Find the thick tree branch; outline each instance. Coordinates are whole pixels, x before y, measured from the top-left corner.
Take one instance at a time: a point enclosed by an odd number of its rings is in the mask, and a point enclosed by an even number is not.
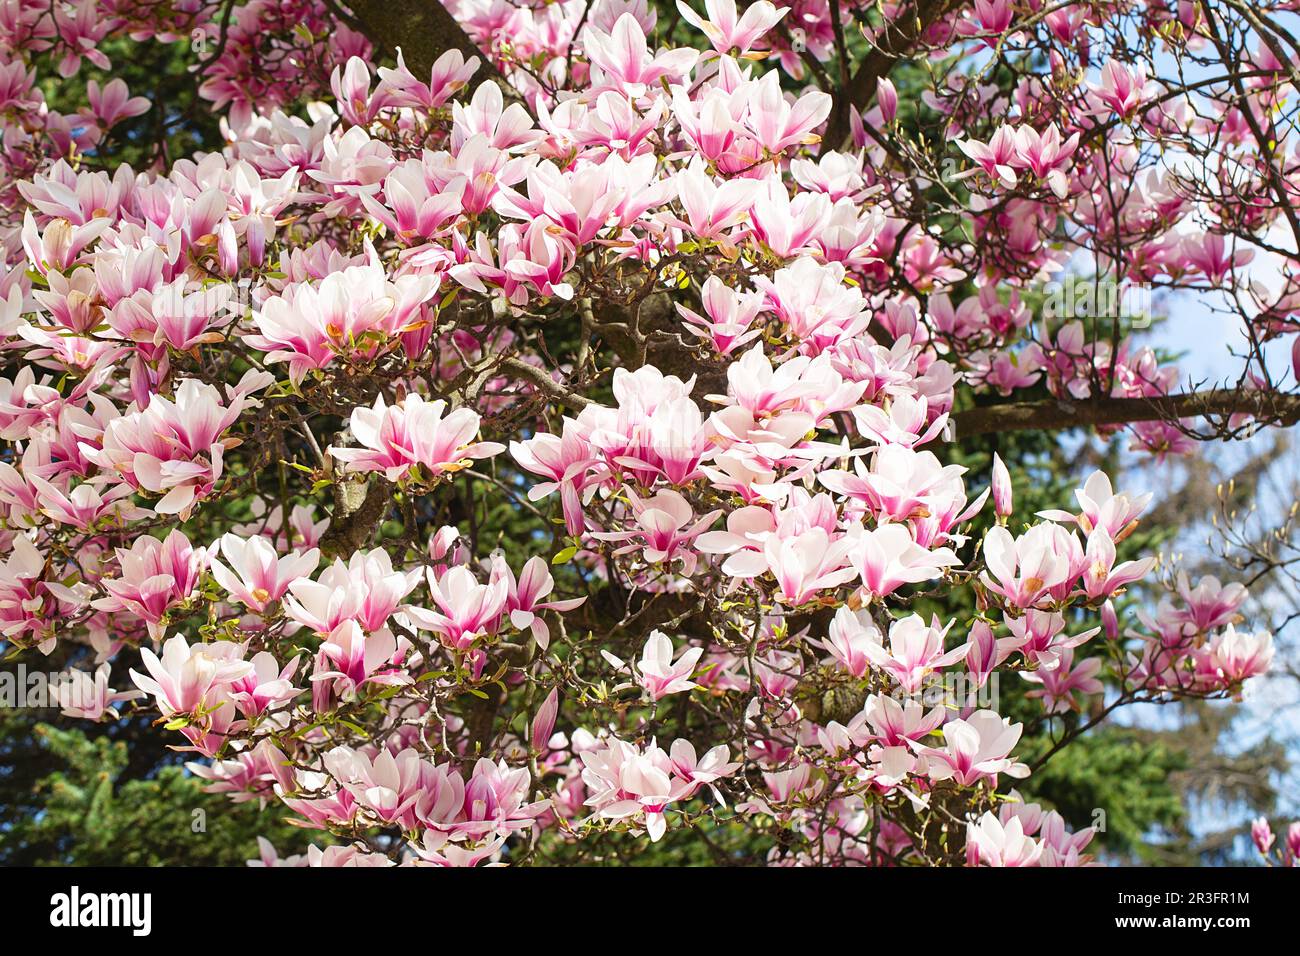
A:
[[[393,485],[378,475],[368,483],[353,476],[339,478],[334,485],[335,509],[331,516],[331,525],[321,537],[320,548],[325,558],[346,557],[369,546],[377,527],[393,506]]]
[[[1247,390],[1218,389],[1209,391],[1136,398],[1104,398],[1076,401],[1059,399],[1031,402],[1014,402],[975,408],[953,414],[950,420],[954,428],[954,440],[973,435],[1029,430],[1054,430],[1085,426],[1098,426],[1210,416],[1246,414],[1268,424],[1291,425],[1300,419],[1300,395]]]

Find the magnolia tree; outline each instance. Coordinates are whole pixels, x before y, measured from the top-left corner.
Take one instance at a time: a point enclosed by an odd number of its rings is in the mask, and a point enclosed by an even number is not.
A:
[[[25,662],[80,647],[54,694],[69,715],[105,722],[148,711],[213,790],[321,832],[308,856],[283,859],[264,842],[263,863],[350,865],[596,862],[664,840],[732,860],[731,833],[769,864],[1081,865],[1094,859],[1093,833],[1018,795],[1042,762],[1125,704],[1234,696],[1270,663],[1272,634],[1244,628],[1242,583],[1164,575],[1128,542],[1151,496],[1087,476],[1070,511],[1016,509],[1017,461],[977,475],[950,461],[954,440],[1028,430],[1093,429],[1159,461],[1300,416],[1291,352],[1300,360],[1300,139],[1294,134],[1300,25],[1290,0],[1023,0],[647,4],[645,0],[248,0],[0,1],[0,244],[0,543],[0,635]],[[1242,329],[1231,378],[1195,386],[1132,333],[1126,295],[1194,294]],[[182,44],[200,100],[220,117],[223,148],[185,157],[168,147],[187,116],[111,75],[142,44]],[[1013,686],[1037,708],[1052,745],[1031,764],[1017,756],[1023,728],[998,708]],[[1299,836],[1272,847],[1275,863],[1295,862]],[[1099,305],[1061,309],[1062,289]]]

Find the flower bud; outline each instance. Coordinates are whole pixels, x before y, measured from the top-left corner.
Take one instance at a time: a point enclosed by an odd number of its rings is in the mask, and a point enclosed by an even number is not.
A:
[[[544,701],[534,718],[531,730],[531,741],[535,750],[542,751],[551,738],[558,711],[558,697],[557,688],[553,688]]]
[[[1274,841],[1274,836],[1266,818],[1260,817],[1251,822],[1251,835],[1255,845],[1261,854],[1267,855]]]
[[[878,81],[877,92],[877,102],[880,108],[883,122],[887,124],[894,122],[897,112],[898,96],[894,84],[886,78],[882,78]]]
[[[1001,519],[1005,519],[1013,512],[1013,496],[1010,476],[1005,464],[995,452],[992,469],[992,493],[996,514]]]

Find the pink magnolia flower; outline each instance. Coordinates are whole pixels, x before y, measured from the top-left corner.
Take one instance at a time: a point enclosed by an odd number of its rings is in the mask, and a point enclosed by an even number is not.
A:
[[[806,793],[811,797],[815,796],[814,784],[811,779],[812,765],[804,763],[789,770],[774,772],[764,772],[763,779],[775,803],[786,804]]]
[[[548,480],[533,485],[528,492],[529,501],[538,500],[560,490],[567,532],[576,535],[583,531],[585,524],[582,508],[585,494],[588,501],[596,488],[591,472],[598,462],[578,421],[565,417],[560,437],[545,432],[523,441],[512,441],[509,446],[511,454],[521,467]]]
[[[437,578],[431,568],[427,574],[430,595],[437,610],[408,606],[405,610],[417,627],[435,632],[447,646],[460,650],[467,650],[478,640],[496,632],[506,608],[509,593],[508,582],[502,576],[495,576],[486,584],[479,583],[470,569],[464,566],[455,566]]]
[[[1036,866],[1044,850],[1041,844],[1025,835],[1023,825],[1019,818],[1014,817],[1004,823],[990,810],[978,820],[967,824],[967,862],[969,866],[1017,867]]]
[[[89,113],[103,129],[107,129],[128,118],[140,115],[148,111],[151,104],[147,98],[138,96],[131,97],[126,83],[121,78],[115,78],[102,87],[93,79],[88,82],[86,89],[89,106]]]
[[[813,131],[825,121],[831,110],[832,98],[828,93],[814,89],[804,91],[793,103],[787,101],[781,87],[777,71],[769,71],[751,87],[746,122],[753,131],[758,142],[770,153],[779,153],[793,145],[820,141]]]
[[[383,853],[368,851],[361,847],[354,845],[346,846],[332,845],[322,849],[314,844],[308,847],[306,867],[352,868],[384,868],[394,866],[393,861]]]
[[[288,757],[267,738],[263,738],[262,742],[250,750],[241,751],[228,759],[216,760],[209,764],[193,761],[185,763],[186,769],[198,777],[211,782],[202,789],[208,793],[223,794],[237,804],[258,800],[262,810],[277,794],[277,786],[281,792],[294,789],[293,773],[287,765]],[[264,846],[258,844],[265,854],[268,845]]]
[[[726,531],[707,531],[696,538],[695,547],[703,553],[730,555],[722,564],[723,572],[734,577],[748,578],[764,573],[770,568],[762,552],[764,542],[777,531],[777,519],[769,509],[761,506],[745,506],[730,512],[726,519]]]
[[[761,294],[755,291],[739,293],[723,283],[717,276],[710,276],[702,287],[701,298],[707,318],[680,304],[676,308],[685,321],[687,330],[710,341],[720,356],[726,356],[761,335],[761,329],[750,328],[762,307],[763,301]]]
[[[626,199],[625,190],[634,169],[646,176],[653,175],[653,162],[648,167],[639,160],[632,167],[619,160],[581,167],[571,172],[561,172],[553,163],[545,162],[533,167],[527,174],[528,197],[512,190],[504,192],[498,207],[504,214],[527,221],[545,217],[562,233],[571,245],[580,246],[591,242],[609,223],[616,210]],[[634,222],[639,216],[634,213],[631,218]]]
[[[521,103],[512,103],[507,107],[501,88],[494,82],[486,81],[478,86],[468,103],[456,102],[452,103],[453,123],[451,146],[453,153],[460,153],[463,147],[478,136],[483,136],[487,145],[500,150],[516,151],[539,138],[527,110]]]
[[[988,531],[983,544],[983,553],[988,570],[981,573],[981,580],[991,592],[1001,595],[1013,606],[1030,609],[1046,598],[1050,589],[1073,580],[1075,571],[1068,552],[1055,538],[1056,533],[1072,537],[1057,525],[1035,525],[1018,539],[1002,526],[995,526]]]
[[[1239,249],[1229,243],[1222,234],[1206,233],[1200,236],[1185,236],[1179,248],[1180,256],[1189,268],[1202,273],[1209,282],[1216,286],[1223,285],[1238,268],[1248,264],[1253,260],[1255,251],[1249,248]]]
[[[545,750],[551,738],[559,708],[558,688],[552,688],[535,715],[530,728],[530,742],[534,750],[541,751]]]
[[[479,57],[473,56],[466,59],[460,50],[452,49],[442,54],[432,66],[427,85],[411,74],[404,61],[400,48],[396,51],[397,69],[379,67],[380,89],[384,91],[386,101],[394,107],[421,107],[429,111],[443,105],[472,79],[480,63]]]
[[[772,648],[754,659],[753,677],[759,688],[766,697],[774,701],[789,702],[803,673],[803,661],[797,652]]]
[[[846,605],[838,609],[829,626],[827,638],[821,645],[831,656],[834,661],[856,678],[864,677],[872,661],[868,647],[879,647],[882,643],[881,632],[866,609],[855,611]]]
[[[614,542],[633,542],[615,550],[616,555],[640,551],[647,563],[665,566],[675,561],[681,561],[683,575],[690,577],[694,572],[699,557],[689,545],[715,521],[721,510],[710,511],[697,520],[690,504],[680,493],[664,488],[647,500],[643,500],[630,490],[626,492],[631,504],[631,518],[634,526],[625,531],[611,532],[593,532],[591,536],[599,540]]]
[[[194,592],[209,561],[209,555],[204,548],[194,548],[181,530],[174,530],[162,541],[147,535],[136,539],[130,549],[116,549],[119,576],[104,579],[99,583],[109,596],[91,602],[93,607],[107,611],[128,611],[147,622],[151,636],[161,638],[163,617],[169,609],[183,602]]]
[[[435,274],[407,274],[391,280],[377,259],[329,273],[317,284],[301,282],[288,285],[282,293],[268,298],[252,316],[258,333],[243,336],[246,343],[267,353],[267,363],[289,362],[291,382],[300,383],[308,371],[323,369],[332,363],[336,355],[352,361],[368,361],[392,348],[429,321],[423,311],[424,304],[435,296],[441,277]]]
[[[68,670],[50,688],[51,698],[65,716],[96,721],[101,720],[105,714],[116,721],[118,714],[114,705],[144,695],[139,691],[118,692],[109,687],[110,665],[106,662],[99,665],[93,675],[83,670]]]
[[[301,554],[296,551],[281,557],[267,538],[260,536],[241,538],[238,534],[227,533],[211,551],[215,555],[219,552],[230,564],[230,568],[215,556],[211,561],[211,571],[218,584],[234,599],[256,613],[263,613],[269,605],[283,597],[291,583],[315,573],[321,553],[315,547]]]
[[[372,93],[370,89],[371,75],[369,65],[361,57],[354,56],[349,58],[344,66],[336,67],[330,79],[331,89],[344,117],[355,125],[368,126],[386,105],[385,98],[382,92]]]
[[[286,787],[281,799],[287,807],[302,818],[304,826],[323,830],[333,823],[348,824],[355,819],[361,809],[350,791],[341,785],[323,768],[319,771],[296,769],[293,773],[292,785]],[[314,794],[309,797],[297,797],[288,795],[294,792]],[[321,681],[315,687],[329,687],[328,682]],[[323,709],[313,707],[318,714]]]
[[[1041,867],[1074,867],[1091,865],[1091,857],[1082,852],[1097,833],[1093,826],[1074,833],[1066,831],[1064,818],[1056,811],[1045,813],[1035,804],[1006,803],[999,812],[999,818],[1008,823],[1012,819],[1019,819],[1024,826],[1026,835],[1038,837],[1044,851],[1037,864]],[[1015,790],[1009,796],[1018,796]]]
[[[877,104],[880,110],[882,120],[887,124],[892,123],[897,116],[898,97],[896,88],[892,81],[885,77],[881,77],[877,85]]]
[[[668,695],[690,691],[697,685],[689,679],[704,651],[704,647],[688,647],[674,663],[674,651],[671,638],[656,629],[648,637],[637,665],[638,684],[650,695],[652,700],[657,701]],[[621,669],[625,666],[622,661],[607,652],[602,652],[603,656],[617,668]]]
[[[761,347],[756,345],[728,367],[728,403],[734,403],[749,412],[757,419],[767,419],[789,409],[810,414],[814,423],[820,424],[832,414],[852,407],[861,396],[866,383],[846,381],[834,368],[829,355],[791,357],[774,366]]]
[[[583,751],[579,756],[583,764],[582,778],[590,794],[586,802],[602,819],[634,819],[643,824],[653,843],[661,839],[667,828],[665,810],[670,804],[689,797],[702,785],[729,775],[739,768],[739,764],[728,762],[729,752],[725,745],[713,748],[697,761],[694,748],[686,741],[674,741],[671,757],[652,741],[644,750],[613,737],[607,737],[595,748]]]
[[[746,218],[760,192],[761,182],[738,178],[726,180],[719,186],[705,170],[698,158],[675,176],[679,199],[687,217],[682,225],[700,239],[723,240],[726,232]]]
[[[105,429],[100,449],[83,442],[80,447],[86,458],[110,474],[117,473],[133,487],[164,495],[153,506],[156,513],[188,515],[197,500],[207,495],[222,474],[225,447],[221,436],[236,420],[248,402],[246,394],[238,391],[227,406],[217,387],[188,378],[177,387],[174,401],[155,393],[143,411],[133,411],[110,421]]]
[[[1013,638],[998,640],[998,656],[1004,656],[1001,649],[1019,650],[1031,664],[1049,668],[1055,667],[1065,651],[1080,646],[1101,631],[1095,626],[1071,637],[1063,635],[1066,623],[1063,613],[1031,609],[1019,616],[1004,615],[1004,621]]]
[[[393,570],[390,555],[381,547],[370,551],[354,553],[346,565],[340,558],[324,570],[316,582],[302,576],[288,583],[288,593],[283,597],[285,612],[289,618],[323,636],[332,634],[345,621],[356,621],[365,631],[374,632],[383,628],[406,596],[419,584],[422,574],[419,566],[405,572]]]
[[[539,612],[550,610],[561,613],[574,609],[586,601],[586,597],[554,601],[542,601],[554,589],[554,580],[544,559],[535,555],[526,562],[517,580],[506,562],[502,559],[494,564],[493,572],[502,576],[507,582],[506,610],[512,625],[521,629],[528,627],[542,650],[548,649],[550,636],[549,629]]]
[[[998,775],[1005,772],[1010,777],[1022,778],[1028,775],[1028,767],[1010,759],[1008,755],[1020,738],[1022,724],[1012,724],[992,710],[980,710],[965,719],[954,719],[945,724],[942,730],[946,744],[941,748],[926,747],[921,750],[927,760],[928,774],[933,781],[953,779],[962,786],[969,788],[985,778],[995,783]]]
[[[679,799],[687,799],[703,786],[709,786],[721,802],[713,783],[740,768],[740,763],[731,762],[728,748],[724,744],[710,748],[702,757],[698,756],[694,745],[688,740],[679,737],[670,746],[669,754],[672,770],[682,783],[677,789]]]
[[[120,522],[147,516],[149,512],[123,500],[133,493],[129,485],[119,485],[102,494],[92,483],[82,483],[65,492],[41,477],[25,466],[23,476],[35,495],[32,503],[40,513],[58,523],[89,531],[105,520]],[[0,498],[8,498],[10,493],[0,490]]]
[[[1177,578],[1177,591],[1185,603],[1185,607],[1174,610],[1171,616],[1175,621],[1182,621],[1192,625],[1199,631],[1206,633],[1238,619],[1237,610],[1247,597],[1247,591],[1244,585],[1234,581],[1223,586],[1214,576],[1203,576],[1192,589],[1186,572],[1179,572]]]
[[[1153,497],[1148,493],[1132,497],[1126,494],[1113,492],[1110,480],[1103,471],[1097,470],[1087,479],[1083,487],[1075,492],[1081,511],[1078,516],[1059,510],[1042,511],[1037,516],[1060,522],[1076,523],[1087,535],[1097,528],[1102,528],[1115,540],[1122,540],[1135,524]]]
[[[957,544],[965,540],[962,536],[951,534],[958,525],[973,517],[983,506],[987,492],[968,507],[961,475],[965,469],[956,465],[943,466],[932,452],[915,450],[904,445],[885,445],[875,449],[868,467],[860,457],[854,464],[856,473],[845,470],[829,470],[819,473],[818,480],[832,490],[862,504],[877,520],[904,523],[910,528],[918,545],[927,548],[954,540]]]
[[[652,55],[648,50],[645,29],[631,13],[622,13],[609,34],[589,24],[582,33],[582,47],[595,69],[594,82],[596,89],[613,88],[632,96],[642,96],[649,85],[658,82],[661,77],[680,77],[694,66],[699,55],[698,51],[687,49],[671,50]]]
[[[531,828],[535,821],[551,804],[547,800],[526,803],[533,782],[526,767],[510,768],[505,761],[481,757],[475,763],[474,768],[465,786],[464,804],[454,832],[470,839],[483,839],[494,834],[507,834]]]
[[[390,482],[407,477],[413,467],[419,467],[433,477],[451,473],[469,466],[472,460],[490,457],[504,450],[506,446],[492,442],[475,442],[481,417],[471,409],[462,407],[443,416],[448,404],[440,399],[427,404],[418,394],[410,394],[401,402],[389,407],[380,394],[372,408],[356,407],[350,418],[351,432],[362,448],[330,447],[329,454],[346,463],[348,471],[360,472],[381,471]]]
[[[263,651],[256,654],[249,662],[252,667],[251,672],[231,683],[229,689],[230,696],[242,714],[248,717],[258,716],[298,696],[302,691],[291,683],[301,659],[296,656],[281,669],[270,652]]]
[[[364,752],[341,746],[329,751],[324,757],[327,770],[371,817],[381,822],[396,823],[408,830],[417,824],[415,807],[432,782],[431,778],[438,774],[438,769],[422,759],[415,749],[406,749],[396,754],[383,748],[372,758]]]
[[[1274,835],[1265,817],[1258,817],[1251,822],[1251,838],[1259,852],[1263,855],[1267,856],[1274,842]]]
[[[977,688],[983,687],[995,668],[1004,661],[1025,642],[1022,638],[1016,637],[997,639],[990,625],[985,621],[978,619],[971,624],[965,659],[968,672]]]
[[[1110,597],[1126,585],[1141,579],[1154,567],[1156,560],[1154,556],[1135,561],[1126,561],[1116,565],[1116,551],[1114,543],[1106,530],[1100,526],[1089,535],[1086,549],[1087,569],[1084,573],[1082,581],[1085,593],[1090,601]]]
[[[486,235],[480,231],[466,261],[450,268],[450,276],[466,288],[487,295],[489,285],[499,288],[512,305],[527,305],[532,295],[551,296],[566,300],[572,298],[574,291],[565,278],[573,266],[576,253],[571,241],[547,216],[539,215],[526,226],[512,224],[501,229],[498,235],[498,247],[495,254]]]
[[[250,522],[233,527],[233,533],[242,536],[262,536],[273,542],[277,550],[293,550],[302,551],[316,547],[330,524],[329,517],[316,521],[314,505],[296,505],[292,507],[286,521],[281,504],[268,509],[264,500],[259,498],[252,502],[253,518]],[[287,524],[288,538],[284,537]]]
[[[207,756],[215,756],[222,746],[234,723],[235,707],[230,695],[230,685],[253,672],[253,665],[242,659],[243,649],[238,645],[224,641],[190,645],[183,636],[177,635],[164,642],[162,658],[157,657],[148,647],[141,648],[140,654],[149,676],[131,670],[130,675],[138,688],[154,698],[156,705],[164,717],[184,718],[185,724],[180,729],[196,750]]]
[[[1016,130],[1016,142],[1015,147],[1017,160],[1038,178],[1047,182],[1057,198],[1064,198],[1068,193],[1068,181],[1063,167],[1069,164],[1079,141],[1079,135],[1076,131],[1063,143],[1058,128],[1053,124],[1041,135],[1029,125],[1021,125]]]
[[[611,432],[601,432],[592,436],[596,445],[604,445],[607,453],[616,451],[623,445],[625,435],[632,439],[621,451],[611,456],[613,464],[641,473],[657,473],[673,485],[683,485],[697,477],[697,467],[709,451],[709,442],[701,410],[690,397],[683,396],[658,402],[653,408],[642,407],[637,399],[620,405],[620,427],[617,440]]]
[[[856,578],[860,570],[851,563],[858,541],[849,535],[833,535],[821,527],[812,527],[790,536],[773,535],[764,540],[763,558],[777,583],[777,599],[788,606],[797,607],[815,598],[821,591],[838,587]]]
[[[754,285],[767,296],[770,306],[786,327],[790,336],[802,343],[807,354],[815,354],[858,335],[866,329],[871,320],[866,300],[860,291],[845,284],[846,269],[842,263],[820,263],[810,256],[803,256],[790,265],[779,270],[769,279],[764,276],[755,276]]]
[[[1238,632],[1233,624],[1229,623],[1226,628],[1212,638],[1209,648],[1211,663],[1228,683],[1237,683],[1266,672],[1271,662],[1274,652],[1272,635],[1264,631],[1253,634]]]
[[[584,752],[579,755],[584,765],[583,779],[590,793],[585,805],[592,806],[601,817],[618,820],[630,817],[641,817],[653,843],[657,842],[666,831],[665,809],[673,800],[673,782],[671,776],[671,765],[663,751],[652,743],[644,754],[635,746],[610,737],[601,749]]]
[[[359,192],[359,197],[367,211],[402,241],[407,243],[431,240],[439,236],[443,230],[453,225],[463,210],[463,199],[467,186],[466,178],[459,177],[441,186],[428,175],[425,167],[419,160],[411,159],[391,171],[383,184],[383,203],[370,192]]]
[[[1083,704],[1073,695],[1078,694],[1084,697],[1101,693],[1104,685],[1095,677],[1101,671],[1102,659],[1094,657],[1085,659],[1074,667],[1073,648],[1063,648],[1053,666],[1021,674],[1027,682],[1042,685],[1039,689],[1029,691],[1025,696],[1029,698],[1040,698],[1047,713],[1066,713],[1072,710],[1080,710]]]
[[[888,647],[881,643],[864,644],[864,651],[873,666],[882,670],[896,680],[904,693],[911,695],[920,691],[931,673],[963,658],[967,650],[966,644],[946,653],[943,648],[944,638],[952,623],[941,629],[937,618],[932,618],[928,626],[920,615],[914,614],[894,622],[889,628]]]
[[[1101,613],[1102,623],[1105,633],[1107,639],[1113,641],[1118,640],[1119,630],[1119,623],[1118,616],[1113,603],[1110,599],[1102,604]]]
[[[149,341],[158,346],[168,346],[178,351],[190,351],[201,345],[221,342],[225,339],[219,329],[235,317],[229,313],[229,303],[235,289],[228,285],[217,285],[190,291],[191,281],[183,275],[169,284],[162,284],[152,291],[140,292],[118,302],[107,318],[110,326],[132,339]]]
[[[1108,108],[1123,117],[1130,117],[1141,104],[1148,94],[1145,72],[1139,67],[1134,69],[1115,59],[1111,59],[1101,68],[1101,82],[1097,84],[1089,84],[1094,96]]]
[[[948,419],[947,413],[931,416],[930,411],[930,400],[924,395],[899,394],[882,407],[869,404],[861,405],[853,409],[854,419],[860,434],[865,438],[883,445],[896,444],[911,448],[930,441],[940,434]]]
[[[24,534],[8,534],[7,539],[11,553],[7,559],[0,561],[0,633],[8,640],[22,646],[37,645],[44,654],[54,650],[62,617],[71,610],[86,605],[85,590],[68,588],[50,579],[54,564]]]
[[[313,690],[313,706],[317,710],[316,688],[325,689],[327,681],[332,681],[335,692],[346,701],[356,695],[362,687],[372,683],[387,686],[409,683],[412,678],[402,669],[391,665],[397,651],[397,640],[388,628],[367,632],[354,620],[343,620],[328,634],[318,650],[316,668],[309,679],[317,686]]]
[[[748,53],[755,43],[789,12],[789,8],[777,9],[769,0],[760,0],[747,6],[742,16],[737,16],[735,0],[705,0],[705,8],[708,14],[708,20],[701,17],[682,0],[678,0],[677,8],[685,20],[703,32],[719,54],[733,53],[740,56]]]
[[[751,210],[753,235],[774,254],[784,259],[790,259],[809,249],[811,242],[823,234],[832,214],[832,204],[824,194],[813,192],[802,192],[791,199],[783,182],[769,180],[765,191],[760,192]]]
[[[939,548],[932,551],[919,546],[906,526],[898,524],[887,524],[875,529],[857,532],[848,539],[852,542],[852,559],[862,581],[863,591],[875,600],[886,597],[905,584],[931,580],[942,575],[945,568],[961,564],[954,552],[948,548]]]
[[[912,699],[901,702],[894,698],[883,694],[872,694],[863,706],[862,715],[872,732],[869,738],[886,747],[910,746],[910,742],[918,742],[943,725],[947,715],[942,706],[933,707],[927,712],[920,701]]]
[[[49,221],[41,232],[30,212],[24,213],[24,223],[21,235],[23,248],[33,268],[43,276],[53,271],[67,271],[78,261],[82,252],[112,226],[112,221],[106,217],[92,219],[85,224],[74,226],[67,219],[57,218]]]
[[[692,97],[682,88],[674,89],[672,96],[672,115],[679,125],[685,140],[702,157],[728,171],[744,167],[757,160],[757,146],[748,135],[741,122],[746,106],[721,88],[706,88],[700,96]]]
[[[453,842],[453,835],[429,828],[424,833],[421,842],[410,847],[419,859],[418,865],[441,867],[474,867],[497,856],[508,836],[501,834],[481,844],[467,846]]]
[[[1017,162],[1016,137],[1015,130],[1009,126],[1000,126],[988,144],[971,139],[957,141],[957,146],[976,163],[977,168],[997,179],[1007,188],[1014,188],[1018,181],[1015,169]],[[963,178],[972,174],[968,172],[958,177]]]

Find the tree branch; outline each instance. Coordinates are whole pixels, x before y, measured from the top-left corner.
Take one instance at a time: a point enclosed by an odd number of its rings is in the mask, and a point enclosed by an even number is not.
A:
[[[370,544],[376,528],[392,508],[392,484],[377,474],[368,484],[355,476],[338,478],[334,486],[335,507],[329,527],[321,537],[320,550],[327,560],[336,557],[347,557]]]
[[[1103,398],[1075,401],[1060,399],[1031,402],[1013,402],[975,408],[953,414],[950,419],[954,429],[953,440],[973,435],[1029,430],[1054,430],[1085,426],[1100,426],[1210,416],[1245,414],[1266,423],[1288,426],[1300,421],[1300,395],[1248,390],[1217,389],[1209,391],[1134,398]]]
[[[547,397],[553,400],[565,403],[580,410],[594,403],[589,399],[556,382],[545,369],[534,366],[514,357],[504,357],[498,362],[499,366],[525,378]]]
[[[874,96],[880,79],[887,76],[895,63],[913,51],[916,41],[935,22],[947,12],[952,0],[918,0],[915,9],[904,11],[883,26],[876,44],[863,59],[857,70],[844,88],[836,92],[821,151],[838,150],[850,131],[850,119],[853,112],[862,109]]]

